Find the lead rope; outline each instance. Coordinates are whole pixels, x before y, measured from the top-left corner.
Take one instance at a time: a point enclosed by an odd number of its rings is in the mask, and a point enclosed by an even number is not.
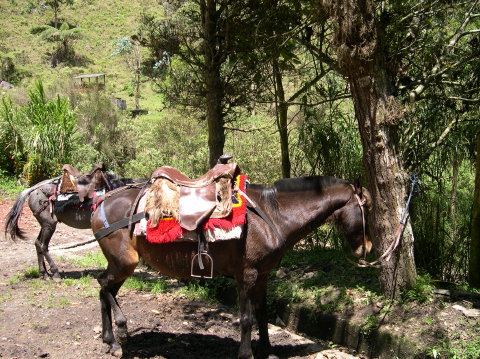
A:
[[[346,258],[349,262],[358,267],[373,267],[377,268],[382,267],[380,263],[384,258],[387,262],[390,260],[391,256],[398,246],[400,242],[406,222],[409,216],[408,210],[414,190],[414,188],[418,181],[415,174],[409,178],[412,183],[411,188],[407,202],[400,221],[396,231],[394,240],[383,254],[376,260],[372,262],[368,262],[365,260],[366,250],[365,252],[366,246],[365,219],[363,205],[365,204],[365,200],[360,200],[359,196],[354,192],[355,197],[356,197],[360,207],[362,213],[363,229],[363,235],[364,237],[362,246],[364,250],[364,258],[359,260],[358,263],[353,261],[347,257]]]

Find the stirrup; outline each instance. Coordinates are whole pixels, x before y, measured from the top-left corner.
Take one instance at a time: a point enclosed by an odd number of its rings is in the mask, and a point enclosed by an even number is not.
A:
[[[194,255],[192,259],[191,266],[191,277],[198,278],[204,278],[209,279],[213,278],[213,259],[205,250]],[[200,261],[206,264],[207,269],[203,268],[203,269],[199,266]],[[208,265],[210,265],[210,272],[208,275]],[[195,260],[196,262],[197,265],[195,265]],[[199,270],[196,272],[197,268]]]

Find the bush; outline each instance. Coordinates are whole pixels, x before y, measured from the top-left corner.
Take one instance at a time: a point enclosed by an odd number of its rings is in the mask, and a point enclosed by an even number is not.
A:
[[[30,185],[41,179],[46,178],[57,172],[63,164],[70,162],[73,145],[76,122],[75,114],[70,108],[68,99],[58,96],[53,101],[47,98],[43,84],[39,80],[34,88],[28,91],[29,101],[25,106],[15,106],[11,99],[2,99],[2,109],[0,113],[0,139],[5,160],[1,164],[3,169],[12,171],[17,174],[22,174]]]

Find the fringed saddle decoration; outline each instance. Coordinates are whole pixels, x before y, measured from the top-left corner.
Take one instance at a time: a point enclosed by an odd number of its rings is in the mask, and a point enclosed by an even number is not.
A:
[[[152,243],[167,243],[175,241],[196,240],[197,236],[196,232],[183,227],[179,221],[178,206],[173,205],[176,200],[178,204],[178,187],[171,182],[165,179],[157,179],[147,195],[145,210],[148,214],[149,218],[146,227],[146,236],[148,241]],[[217,194],[217,203],[213,212],[209,217],[200,224],[200,228],[204,231],[207,241],[224,240],[229,239],[240,238],[243,226],[246,222],[246,200],[240,193],[238,189],[245,193],[247,175],[237,175],[234,180],[221,178],[216,184]],[[164,209],[159,209],[151,207],[155,204],[163,203],[167,204]],[[156,197],[155,193],[161,192],[160,197]]]

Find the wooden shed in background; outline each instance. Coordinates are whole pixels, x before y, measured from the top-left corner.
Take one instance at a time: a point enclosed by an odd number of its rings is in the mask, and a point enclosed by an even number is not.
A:
[[[84,89],[103,89],[105,88],[106,78],[106,73],[100,73],[96,74],[88,74],[76,76],[72,77],[75,81],[77,89],[81,90]]]

